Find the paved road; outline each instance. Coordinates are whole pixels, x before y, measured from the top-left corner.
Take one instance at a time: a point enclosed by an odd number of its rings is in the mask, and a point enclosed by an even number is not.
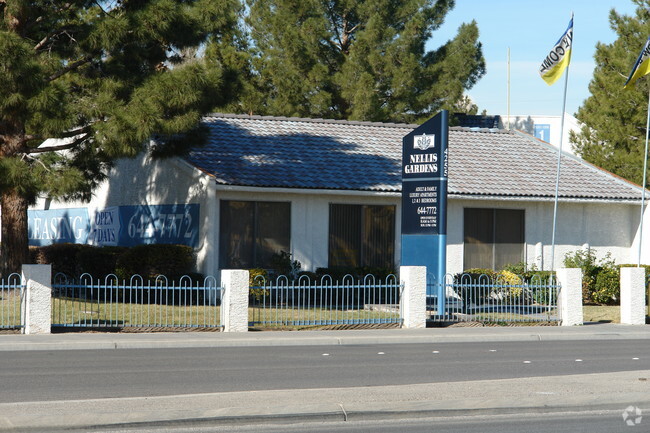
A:
[[[645,340],[608,341],[455,343],[337,346],[161,349],[64,351],[27,351],[3,352],[0,358],[0,403],[135,397],[263,390],[379,386],[587,374],[642,370],[650,370],[650,344]]]
[[[65,334],[36,336],[0,335],[0,431],[53,431],[57,429],[91,431],[94,426],[156,431],[176,427],[199,431],[218,426],[239,427],[243,424],[266,425],[261,431],[279,423],[327,422],[325,431],[331,426],[377,432],[398,420],[431,417],[443,422],[437,431],[463,431],[453,422],[468,417],[468,431],[485,431],[496,413],[513,419],[488,431],[527,431],[516,427],[518,416],[527,427],[529,414],[544,413],[544,419],[568,412],[592,414],[604,410],[613,415],[632,405],[650,413],[650,326],[599,325],[579,327],[472,328],[297,332],[123,334]],[[583,431],[617,431],[615,417],[590,424]],[[579,431],[584,420],[579,415],[575,421],[562,420],[549,431]],[[417,420],[406,431],[421,431]]]

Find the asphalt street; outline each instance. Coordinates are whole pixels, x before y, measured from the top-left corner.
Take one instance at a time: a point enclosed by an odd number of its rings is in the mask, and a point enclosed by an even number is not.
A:
[[[617,340],[604,343],[600,341],[520,342],[411,344],[384,344],[345,346],[190,348],[66,351],[26,351],[4,352],[0,360],[0,403],[39,401],[160,396],[188,394],[288,389],[359,387],[503,379],[650,370],[650,345],[644,340]]]
[[[581,431],[633,431],[621,429],[622,413],[629,406],[650,414],[650,326],[599,325],[567,328],[557,327],[412,329],[300,332],[118,334],[0,335],[0,431],[159,431],[244,431],[249,424],[256,431],[466,431],[470,432]],[[559,420],[544,431],[535,419]],[[420,420],[436,419],[435,430]],[[635,431],[647,431],[639,421]],[[272,429],[284,425],[298,427],[276,430]]]

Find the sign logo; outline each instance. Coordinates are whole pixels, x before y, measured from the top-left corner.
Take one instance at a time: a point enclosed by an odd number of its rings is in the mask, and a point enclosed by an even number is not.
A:
[[[642,412],[640,408],[633,406],[628,406],[624,411],[622,415],[624,422],[629,426],[634,426],[640,424],[642,420]]]
[[[430,148],[435,148],[435,135],[430,135],[422,134],[424,135],[414,136],[414,148],[424,151]]]

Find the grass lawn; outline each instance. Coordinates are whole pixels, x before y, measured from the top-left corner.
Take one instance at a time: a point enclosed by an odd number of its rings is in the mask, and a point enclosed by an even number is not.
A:
[[[365,309],[352,309],[348,310],[338,309],[316,308],[280,308],[276,309],[268,308],[251,307],[249,310],[249,322],[266,327],[301,326],[299,327],[312,326],[333,325],[359,323],[373,324],[380,323],[398,322],[400,317],[398,311],[381,311]]]
[[[153,304],[121,303],[106,304],[102,302],[65,298],[53,299],[52,323],[56,325],[102,327],[177,327],[181,326],[204,327],[218,326],[220,321],[220,306],[200,305],[181,306]],[[395,311],[385,311],[283,308],[278,309],[250,307],[249,312],[249,321],[266,328],[297,327],[301,329],[311,326],[322,326],[328,324],[371,323],[385,323],[399,320],[399,313]]]
[[[584,322],[597,322],[616,323],[620,323],[620,306],[608,306],[588,305],[584,305],[583,310]]]
[[[12,328],[20,326],[20,293],[16,290],[0,291],[0,328]]]
[[[219,325],[220,317],[220,306],[194,305],[185,306],[154,304],[122,303],[115,303],[109,304],[105,303],[66,298],[57,298],[52,300],[52,325],[112,327],[134,326],[145,327],[176,327],[181,326],[204,327],[213,327]]]

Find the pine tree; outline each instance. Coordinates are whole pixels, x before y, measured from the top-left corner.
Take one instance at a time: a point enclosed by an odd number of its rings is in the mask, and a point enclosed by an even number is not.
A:
[[[247,0],[246,33],[240,41],[243,47],[248,49],[248,57],[236,57],[237,65],[245,66],[249,74],[242,76],[243,97],[229,108],[234,111],[260,114],[381,121],[416,121],[425,119],[441,109],[453,107],[486,71],[476,22],[462,25],[453,39],[445,42],[435,51],[426,51],[425,44],[439,27],[454,4],[454,0]]]
[[[19,271],[20,264],[28,262],[27,207],[39,196],[58,198],[89,198],[93,188],[103,179],[113,159],[137,155],[152,134],[175,138],[163,142],[170,146],[178,145],[178,134],[196,127],[202,114],[233,95],[224,79],[233,73],[206,57],[189,59],[183,54],[192,53],[192,47],[209,51],[212,44],[230,38],[231,29],[235,28],[240,4],[235,0],[104,0],[0,0],[0,200],[2,224],[0,255],[0,273]]]
[[[641,184],[643,176],[643,155],[650,84],[647,77],[639,79],[631,89],[622,88],[646,40],[650,34],[650,0],[633,0],[638,5],[634,16],[621,15],[612,9],[609,17],[610,25],[619,37],[611,44],[597,43],[595,56],[596,66],[589,87],[591,95],[578,110],[577,117],[583,124],[579,134],[570,134],[574,149],[582,158],[633,182]]]

